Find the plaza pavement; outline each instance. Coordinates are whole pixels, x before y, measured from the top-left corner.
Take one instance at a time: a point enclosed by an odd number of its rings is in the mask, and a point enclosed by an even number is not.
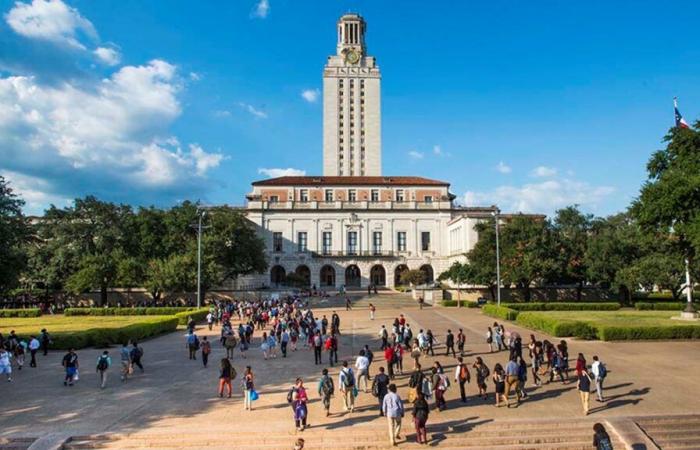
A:
[[[33,448],[49,448],[69,436],[105,433],[133,434],[146,433],[202,433],[214,435],[244,433],[289,436],[290,448],[295,436],[291,411],[286,402],[286,393],[296,377],[303,377],[310,392],[309,422],[312,428],[306,432],[347,439],[363,430],[386,430],[385,419],[377,417],[376,399],[369,394],[360,393],[354,414],[343,413],[341,397],[333,398],[330,418],[325,418],[315,389],[322,366],[313,365],[313,352],[301,348],[287,357],[265,361],[259,348],[253,347],[244,361],[237,352],[233,362],[240,377],[234,381],[234,398],[221,400],[217,395],[218,361],[225,353],[217,341],[219,330],[200,327],[197,333],[211,336],[213,350],[208,368],[203,368],[200,360],[188,361],[183,330],[143,342],[146,373],[136,373],[126,384],[119,381],[118,346],[110,349],[114,362],[107,389],[100,391],[94,363],[102,350],[86,349],[78,352],[81,364],[81,380],[73,387],[63,387],[62,352],[51,352],[48,357],[38,356],[38,369],[27,368],[15,374],[14,383],[0,382],[0,437],[29,436],[42,438]],[[597,420],[635,416],[697,413],[700,409],[700,388],[693,378],[700,372],[700,341],[615,343],[569,340],[571,361],[582,351],[589,361],[597,353],[609,368],[605,405],[591,400],[592,414],[586,419]],[[421,310],[403,296],[381,295],[357,300],[353,311],[348,311],[336,300],[335,307],[314,308],[317,314],[330,316],[334,308],[341,316],[340,360],[352,361],[364,344],[368,342],[375,353],[374,374],[382,360],[377,333],[381,324],[389,325],[403,311],[416,335],[420,328],[432,330],[441,343],[447,329],[464,329],[467,338],[465,359],[470,365],[476,356],[481,356],[491,368],[497,362],[506,363],[507,352],[490,354],[484,338],[486,327],[494,321],[477,310],[433,307]],[[448,410],[430,415],[429,427],[444,424],[450,429],[467,430],[477,425],[524,419],[576,420],[584,417],[574,383],[563,385],[557,382],[534,389],[530,379],[528,383],[529,398],[518,408],[494,408],[492,393],[487,402],[476,398],[477,389],[474,384],[468,385],[469,402],[464,406],[459,400],[459,388],[453,383],[447,394]],[[240,380],[245,364],[253,367],[260,396],[252,412],[243,412]],[[425,369],[438,359],[452,377],[455,359],[444,356],[444,348],[438,345],[435,356],[422,362]],[[412,363],[407,354],[404,361],[404,375],[397,379],[400,395],[404,396]],[[370,322],[367,307],[369,300],[377,306],[376,320]],[[531,331],[506,324],[507,329],[517,330],[526,341]],[[407,419],[403,426],[410,436],[414,433]],[[337,385],[338,366],[331,370]],[[536,332],[538,339],[549,337]]]

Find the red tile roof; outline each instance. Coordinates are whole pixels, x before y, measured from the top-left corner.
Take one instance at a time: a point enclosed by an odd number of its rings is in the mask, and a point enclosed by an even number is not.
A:
[[[382,186],[386,185],[413,186],[449,186],[449,183],[442,181],[412,176],[285,176],[281,177],[252,182],[252,186],[294,186],[343,185],[371,186],[372,185]]]

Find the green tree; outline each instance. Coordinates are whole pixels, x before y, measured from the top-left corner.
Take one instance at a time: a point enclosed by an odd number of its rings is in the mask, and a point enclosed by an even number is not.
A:
[[[587,278],[586,263],[585,255],[587,248],[592,216],[581,213],[577,205],[562,208],[556,212],[552,226],[553,239],[557,268],[552,281],[565,284],[577,284],[577,300],[580,301],[583,285]]]
[[[465,284],[472,283],[474,276],[472,266],[468,263],[460,263],[459,261],[455,261],[448,270],[440,274],[437,281],[443,281],[448,280],[457,286],[458,300],[458,306],[460,306],[461,296],[461,286]]]
[[[478,285],[487,286],[494,300],[496,297],[496,285],[497,281],[496,272],[496,260],[495,227],[493,221],[485,221],[477,224],[475,228],[478,234],[478,239],[472,250],[467,253],[467,268],[465,272],[468,277],[467,283]]]
[[[692,129],[675,127],[671,129],[664,139],[667,144],[665,149],[654,152],[647,165],[648,178],[641,190],[639,198],[632,204],[632,211],[642,227],[652,233],[674,235],[680,258],[689,260],[692,266],[698,248],[700,248],[700,132]],[[694,125],[700,128],[700,121]]]
[[[421,284],[425,282],[426,278],[426,273],[420,270],[415,269],[413,270],[407,270],[401,274],[400,279],[403,284],[408,284],[412,286],[416,286]]]
[[[4,177],[0,176],[0,293],[18,285],[19,277],[26,263],[26,255],[24,246],[29,236],[29,229],[27,221],[22,212],[24,201],[16,195]]]

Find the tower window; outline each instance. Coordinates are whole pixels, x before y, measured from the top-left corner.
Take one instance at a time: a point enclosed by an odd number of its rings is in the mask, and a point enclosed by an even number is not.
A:
[[[404,191],[401,189],[397,189],[395,192],[395,201],[398,202],[403,202],[404,200]]]

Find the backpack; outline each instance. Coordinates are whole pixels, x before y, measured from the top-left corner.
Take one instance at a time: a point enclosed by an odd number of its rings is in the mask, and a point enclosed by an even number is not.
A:
[[[331,350],[332,346],[332,338],[328,338],[325,343],[325,350]]]
[[[194,344],[195,349],[199,350],[200,346],[200,342],[197,336],[195,335],[193,344]]]
[[[480,372],[481,377],[485,379],[490,375],[490,371],[488,367],[486,365],[482,365]]]
[[[607,370],[605,365],[601,362],[600,364],[599,362],[598,372],[598,376],[601,380],[605,378],[607,375]]]
[[[230,376],[232,380],[236,378],[237,374],[237,373],[234,367],[232,366],[231,365]]]
[[[107,370],[109,366],[107,358],[106,359],[103,355],[99,360],[97,364],[97,370],[102,371],[103,371]]]
[[[344,383],[345,388],[353,387],[355,384],[354,376],[350,370],[346,371],[342,371],[345,375],[343,379]]]
[[[444,374],[440,374],[439,376],[440,384],[439,389],[444,391],[448,389],[450,387],[450,383],[449,378]]]
[[[613,448],[609,438],[605,437],[602,438],[598,440],[597,449],[600,450],[613,450]]]
[[[460,367],[459,375],[459,379],[462,380],[467,380],[468,378],[467,373],[468,375],[468,370],[466,366],[467,365],[462,364]]]
[[[291,404],[293,401],[293,395],[296,390],[296,387],[294,387],[290,389],[287,394],[287,402]]]
[[[322,383],[321,390],[324,396],[326,397],[330,397],[334,392],[334,388],[332,379],[330,377],[326,377],[323,381]]]

